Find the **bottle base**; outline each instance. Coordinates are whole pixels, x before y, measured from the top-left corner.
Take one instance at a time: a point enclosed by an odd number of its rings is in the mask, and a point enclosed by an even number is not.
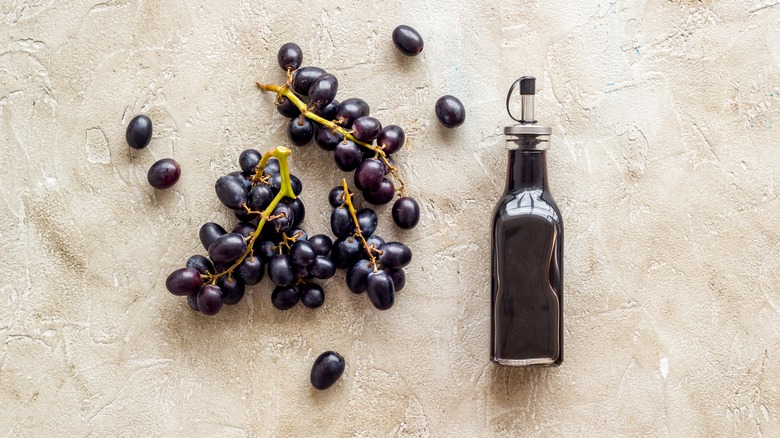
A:
[[[557,367],[556,359],[548,358],[540,358],[518,359],[504,359],[500,358],[492,357],[492,361],[498,365],[507,366],[527,366],[550,367]]]

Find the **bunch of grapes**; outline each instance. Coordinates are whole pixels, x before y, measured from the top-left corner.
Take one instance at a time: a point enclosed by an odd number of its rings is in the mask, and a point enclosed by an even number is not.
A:
[[[407,246],[399,242],[386,242],[375,233],[378,223],[377,216],[372,208],[364,208],[356,211],[352,201],[352,194],[349,190],[345,179],[341,185],[334,187],[329,194],[329,201],[333,209],[330,220],[331,230],[337,239],[333,244],[331,256],[336,266],[341,269],[347,269],[346,280],[348,288],[355,294],[367,293],[370,301],[377,309],[387,310],[394,304],[395,292],[401,290],[405,283],[405,273],[403,269],[411,260],[413,254]]]
[[[322,234],[310,236],[300,226],[305,216],[305,207],[299,196],[303,188],[300,179],[290,174],[287,165],[288,149],[281,147],[264,156],[254,149],[245,150],[239,157],[240,171],[220,177],[215,184],[215,191],[222,204],[233,211],[239,221],[229,233],[218,223],[208,222],[200,228],[199,237],[209,256],[194,255],[187,261],[186,266],[171,273],[166,282],[167,290],[176,295],[187,295],[190,307],[207,315],[217,314],[224,304],[237,304],[244,296],[245,286],[258,284],[266,273],[275,286],[271,299],[274,306],[281,310],[291,309],[300,301],[308,308],[319,308],[324,302],[324,292],[321,286],[313,282],[313,278],[328,279],[335,275],[336,265],[330,257],[332,239]]]
[[[297,146],[307,146],[313,139],[320,148],[333,152],[333,158],[338,168],[346,172],[354,172],[354,186],[361,191],[364,199],[374,205],[387,204],[395,198],[396,192],[400,195],[392,207],[392,215],[396,224],[403,229],[413,228],[419,221],[420,212],[418,204],[413,198],[406,196],[404,183],[391,156],[406,144],[406,135],[403,129],[396,125],[384,125],[370,114],[370,108],[367,102],[359,98],[348,98],[340,102],[336,100],[338,89],[338,78],[318,67],[313,66],[301,67],[303,56],[300,47],[292,42],[282,45],[277,57],[280,67],[287,72],[287,82],[282,85],[257,84],[262,90],[276,92],[275,106],[279,113],[288,118],[287,134],[290,141]]]

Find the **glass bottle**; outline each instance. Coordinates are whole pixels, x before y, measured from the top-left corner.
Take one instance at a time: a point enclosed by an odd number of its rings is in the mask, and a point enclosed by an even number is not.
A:
[[[507,181],[505,192],[495,208],[492,225],[491,263],[492,267],[491,306],[491,360],[501,365],[518,366],[558,366],[563,359],[563,221],[559,210],[550,192],[547,175],[546,153],[549,143],[550,127],[538,125],[534,119],[535,78],[527,76],[515,81],[507,97],[507,108],[511,117],[520,123],[505,128],[508,151]],[[509,104],[514,88],[519,84],[520,88],[522,117],[517,120],[509,110]]]

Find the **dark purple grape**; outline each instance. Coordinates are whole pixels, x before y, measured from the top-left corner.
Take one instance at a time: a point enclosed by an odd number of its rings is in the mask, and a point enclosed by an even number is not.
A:
[[[334,187],[329,193],[328,197],[330,205],[334,208],[341,206],[346,200],[344,196],[344,192],[343,187],[340,185]],[[352,190],[348,193],[352,194]]]
[[[271,177],[269,181],[270,187],[274,195],[278,194],[281,188],[281,184],[282,180],[281,175],[278,174]],[[302,191],[302,184],[301,180],[294,175],[290,174],[290,181],[293,192],[296,196],[300,195]]]
[[[220,237],[227,233],[225,229],[218,224],[211,222],[207,222],[200,227],[199,234],[199,238],[202,244],[207,251],[210,245]]]
[[[420,217],[420,210],[416,201],[410,197],[401,197],[393,204],[392,211],[392,216],[395,223],[402,229],[413,229],[417,224]]]
[[[314,125],[311,120],[302,116],[300,116],[289,120],[287,134],[290,141],[297,146],[305,146],[313,139],[314,133]]]
[[[152,136],[153,126],[151,120],[146,115],[137,115],[129,123],[126,130],[126,140],[129,146],[134,149],[144,149],[149,143]]]
[[[210,259],[216,263],[221,264],[227,264],[232,262],[239,258],[245,251],[247,247],[247,244],[243,236],[237,233],[228,233],[220,237],[211,244],[208,251]]]
[[[309,279],[313,278],[313,276],[309,270],[308,267],[302,267],[297,265],[293,265],[293,269],[295,278],[298,279]]]
[[[333,131],[331,128],[323,126],[318,126],[315,130],[315,136],[314,138],[317,145],[322,149],[328,151],[333,151],[337,146],[343,139],[342,135],[338,133]]]
[[[300,197],[295,199],[288,202],[286,201],[293,214],[294,220],[292,224],[293,228],[299,226],[303,221],[305,217],[305,207],[303,202]]]
[[[356,169],[360,164],[363,158],[361,151],[358,145],[350,140],[344,140],[337,145],[334,151],[334,157],[337,167],[343,171],[350,172]]]
[[[378,251],[381,246],[385,244],[384,239],[376,235],[372,235],[366,239],[367,248],[362,246],[362,241],[361,244],[361,257],[370,258],[368,254],[368,248],[372,248],[377,249],[370,252],[375,256],[378,256]]]
[[[320,76],[317,80],[313,82],[308,91],[308,96],[311,103],[312,104],[318,107],[323,107],[331,103],[337,94],[338,86],[338,80],[334,75],[327,73]]]
[[[361,232],[364,238],[371,236],[377,228],[378,220],[377,216],[374,210],[370,208],[364,208],[357,211],[356,215]]]
[[[197,297],[198,293],[197,292],[187,296],[187,302],[190,308],[195,311],[199,311],[197,303]]]
[[[409,264],[412,258],[412,252],[407,246],[399,242],[387,242],[381,247],[382,253],[379,257],[379,260],[382,265],[389,268],[402,268]]]
[[[360,294],[366,291],[366,282],[369,274],[375,271],[369,260],[361,259],[349,267],[346,274],[346,282],[350,291],[355,294]]]
[[[292,260],[296,265],[303,267],[307,267],[311,265],[316,257],[317,254],[313,246],[308,242],[304,240],[296,241],[291,247],[289,253]]]
[[[232,210],[234,214],[234,215],[239,221],[244,222],[249,222],[253,221],[259,217],[256,213],[248,213],[245,209],[241,208],[243,209],[238,209]]]
[[[311,86],[319,77],[326,73],[324,70],[318,67],[309,66],[298,69],[294,74],[293,73],[291,86],[293,91],[297,94],[303,96],[308,96],[308,93]]]
[[[290,309],[296,305],[300,298],[300,293],[297,287],[290,285],[285,286],[278,286],[274,288],[271,298],[273,306],[279,310],[286,310]]]
[[[383,162],[377,159],[372,158],[368,158],[361,163],[355,171],[354,178],[355,186],[359,189],[365,191],[372,191],[378,189],[381,184],[385,174],[385,166]]]
[[[336,113],[337,109],[340,104],[337,100],[334,100],[324,107],[316,108],[312,111],[317,115],[327,120],[332,121],[336,117]]]
[[[252,255],[246,257],[238,267],[237,270],[237,274],[246,285],[254,285],[260,282],[264,275],[264,264],[262,260],[259,256]]]
[[[331,229],[333,233],[337,238],[344,239],[352,235],[355,231],[355,227],[350,213],[347,207],[338,207],[333,209],[330,220]]]
[[[280,169],[278,161],[276,158],[270,158],[264,168],[263,173],[269,175],[273,175],[278,174],[280,173]]]
[[[147,175],[148,184],[157,189],[166,189],[172,187],[179,179],[181,175],[181,168],[175,160],[168,158],[167,158],[156,161],[150,168]]]
[[[357,98],[350,98],[343,101],[337,108],[335,118],[333,119],[336,123],[345,128],[351,128],[355,120],[359,118],[370,114],[370,109],[368,104],[364,100]]]
[[[204,275],[214,273],[214,266],[212,262],[207,258],[201,255],[194,255],[188,259],[186,263],[186,267],[196,269],[200,274]]]
[[[270,260],[267,267],[269,279],[278,286],[288,286],[294,281],[295,277],[291,260],[287,255],[281,254],[275,254]]]
[[[218,286],[212,285],[205,285],[199,290],[197,297],[197,307],[202,314],[211,316],[217,314],[221,309],[223,304],[222,297],[222,291]]]
[[[228,174],[230,176],[232,176],[238,179],[247,189],[248,190],[250,190],[252,186],[251,175],[247,175],[241,171],[235,171]]]
[[[234,305],[240,302],[245,293],[245,285],[243,281],[236,276],[224,275],[218,279],[217,283],[222,291],[222,296],[223,304],[230,305]]]
[[[253,175],[262,158],[260,152],[254,149],[247,149],[242,152],[239,157],[239,165],[246,176],[247,175]]]
[[[316,234],[318,235],[311,236],[308,240],[310,244],[314,247],[316,254],[322,256],[326,256],[330,253],[333,242],[332,242],[331,238],[326,235],[322,234]]]
[[[460,126],[465,120],[466,115],[464,107],[460,100],[453,96],[449,95],[445,95],[438,99],[435,105],[436,116],[443,125],[448,128],[454,128]]]
[[[200,272],[196,268],[185,267],[174,271],[166,278],[166,287],[171,294],[183,296],[189,295],[198,291],[202,285],[202,280]]]
[[[254,211],[264,211],[274,198],[274,194],[271,188],[264,184],[258,184],[251,189],[248,195],[247,203],[250,209]]]
[[[298,69],[302,62],[303,57],[301,48],[296,43],[289,42],[282,45],[277,54],[277,60],[280,67],[285,71],[289,71]]]
[[[389,275],[384,270],[378,270],[380,271],[370,273],[367,278],[367,294],[372,304],[379,310],[386,310],[392,307],[394,303],[394,299],[395,291],[393,282]]]
[[[276,101],[275,106],[278,112],[283,116],[291,119],[300,116],[301,112],[294,102],[285,96],[279,96]]]
[[[239,178],[230,175],[226,175],[219,178],[215,184],[215,191],[222,204],[231,209],[241,209],[243,205],[247,202],[248,191],[247,188]]]
[[[330,387],[340,378],[344,371],[345,367],[345,362],[343,357],[338,353],[331,351],[326,351],[319,356],[314,363],[310,375],[310,381],[313,387],[319,390],[324,390]]]
[[[331,259],[326,256],[317,255],[314,261],[308,269],[313,276],[320,279],[327,279],[332,277],[335,273],[337,269],[335,263]]]
[[[382,130],[382,124],[376,119],[369,116],[365,116],[357,119],[353,122],[352,128],[354,137],[359,140],[368,143],[373,142]]]
[[[277,252],[277,248],[274,242],[265,240],[267,241],[261,241],[259,245],[255,246],[256,253],[258,254],[263,262],[268,262]]]
[[[398,151],[405,145],[406,139],[405,133],[403,129],[396,125],[389,125],[384,127],[378,137],[376,143],[383,149],[386,154],[392,154]]]
[[[291,208],[286,203],[278,203],[270,215],[277,218],[274,219],[269,221],[269,222],[277,233],[281,233],[288,230],[294,226],[295,217]]]
[[[245,237],[249,237],[249,236],[253,235],[256,230],[256,226],[254,224],[247,222],[240,222],[233,228],[232,232],[240,234]]]
[[[371,191],[364,191],[363,194],[364,199],[368,202],[375,205],[383,205],[389,203],[395,195],[395,189],[393,183],[387,178],[383,178],[378,189]]]
[[[324,303],[325,296],[322,287],[316,284],[312,283],[307,283],[300,288],[301,301],[306,308],[313,309],[321,307]]]
[[[417,31],[411,27],[406,25],[399,25],[394,30],[392,34],[392,41],[398,50],[405,55],[410,56],[416,56],[423,50],[424,44],[423,39]]]
[[[285,233],[288,237],[297,239],[295,240],[297,241],[307,241],[308,239],[308,235],[305,230],[304,230],[300,228],[292,228]]]
[[[405,273],[403,269],[386,269],[387,274],[389,275],[393,282],[394,286],[395,292],[402,290],[405,284],[405,280],[406,278]]]
[[[339,239],[335,241],[331,253],[331,257],[337,268],[344,269],[352,265],[360,258],[361,254],[360,240],[353,237],[350,237],[346,239]]]

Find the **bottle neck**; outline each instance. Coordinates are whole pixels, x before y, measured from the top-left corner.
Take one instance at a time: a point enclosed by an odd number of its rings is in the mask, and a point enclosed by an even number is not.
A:
[[[546,192],[548,189],[546,154],[546,150],[530,149],[514,149],[508,151],[508,160],[507,183],[506,188],[507,192],[513,192],[536,189],[540,189]]]

